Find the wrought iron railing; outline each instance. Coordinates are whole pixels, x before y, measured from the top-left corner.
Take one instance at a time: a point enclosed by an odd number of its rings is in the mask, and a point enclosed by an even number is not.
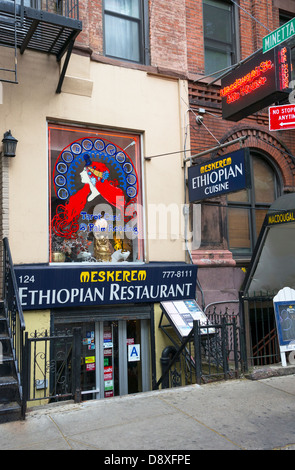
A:
[[[274,311],[273,298],[276,293],[272,292],[259,292],[248,295],[243,295],[241,302],[241,306],[244,311],[245,320],[248,325],[246,339],[247,355],[250,366],[265,366],[278,363],[280,362],[279,344],[277,334]]]
[[[198,321],[193,321],[193,327],[187,337],[183,340],[181,344],[174,342],[169,359],[165,363],[162,360],[162,375],[153,388],[158,389],[162,384],[162,388],[166,388],[180,385],[199,384],[222,379],[237,378],[245,371],[246,365],[246,361],[242,351],[241,345],[242,341],[240,328],[237,324],[235,316],[231,317],[227,317],[222,315],[219,322],[213,322],[208,320],[208,323],[202,324]],[[172,336],[168,334],[169,340],[173,340]],[[165,335],[168,331],[164,329]]]
[[[32,0],[30,6],[34,8],[53,13],[58,14],[70,18],[78,20],[79,18],[79,0]]]
[[[45,12],[57,14],[62,16],[76,20],[79,20],[79,0],[6,0],[7,5],[11,4],[12,8],[16,8],[20,20],[23,20],[24,9],[29,8],[40,10]],[[1,0],[0,4],[5,3]]]
[[[29,336],[26,332],[25,341],[25,362],[26,366],[25,381],[25,398],[27,402],[40,401],[44,403],[69,399],[73,399],[77,402],[81,401],[81,328],[73,328],[73,332],[68,331],[49,334],[47,331],[41,332],[36,331]]]
[[[25,403],[22,383],[23,385],[24,359],[23,352],[25,329],[25,322],[18,291],[17,283],[9,245],[8,239],[4,237],[3,244],[3,299],[4,313],[7,320],[14,364],[19,387],[20,404],[22,408],[22,416],[24,419],[25,409]]]

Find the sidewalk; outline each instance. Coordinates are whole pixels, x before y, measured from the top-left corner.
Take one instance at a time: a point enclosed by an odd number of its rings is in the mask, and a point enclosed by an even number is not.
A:
[[[66,403],[45,406],[28,412],[26,420],[0,425],[0,450],[67,450],[105,450],[102,454],[114,458],[121,453],[114,454],[110,451],[132,451],[129,455],[136,455],[136,450],[152,451],[157,450],[167,454],[172,453],[187,454],[194,450],[259,450],[282,449],[295,450],[295,374],[290,375],[276,376],[260,380],[238,379],[203,385],[196,385],[185,387],[85,402],[80,404]],[[144,453],[145,457],[138,460],[147,463],[148,455]]]

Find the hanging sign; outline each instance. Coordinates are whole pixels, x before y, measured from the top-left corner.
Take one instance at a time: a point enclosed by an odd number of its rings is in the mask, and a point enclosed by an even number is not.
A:
[[[189,198],[190,202],[194,202],[209,198],[215,197],[240,190],[250,186],[249,167],[249,149],[241,149],[237,151],[199,165],[194,165],[188,168],[188,182]]]
[[[240,66],[225,77],[221,79],[221,87],[220,94],[222,102],[222,118],[233,121],[238,121],[270,105],[277,101],[287,98],[291,90],[289,86],[291,75],[291,59],[290,48],[283,46],[279,46],[264,54],[260,53]]]

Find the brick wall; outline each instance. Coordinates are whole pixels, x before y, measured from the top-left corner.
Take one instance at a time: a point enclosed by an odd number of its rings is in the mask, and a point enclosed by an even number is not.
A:
[[[281,170],[285,191],[295,191],[295,172],[293,160],[288,157],[288,153],[295,154],[295,146],[294,131],[287,131],[269,132],[268,109],[262,110],[236,123],[223,120],[221,114],[221,103],[218,82],[214,85],[209,86],[202,82],[190,82],[189,88],[191,113],[190,117],[191,129],[191,148],[197,153],[205,149],[211,148],[217,145],[216,140],[222,141],[231,140],[239,131],[241,135],[248,135],[247,145],[261,150],[272,158]],[[239,9],[240,46],[240,57],[244,59],[262,47],[262,38],[279,26],[279,8],[272,8],[273,0],[241,0],[240,5],[245,10]],[[201,24],[202,24],[201,7],[202,1],[198,2],[187,0],[187,13],[188,21],[187,26],[188,52],[193,55],[187,60],[191,77],[196,79],[204,73],[204,63]],[[204,126],[197,125],[194,113],[198,114],[199,106],[207,111],[204,118],[204,123],[214,136],[209,133]],[[200,33],[198,36],[191,20],[193,17],[198,18]],[[199,48],[195,56],[193,51]],[[227,151],[232,151],[232,147],[228,147]]]
[[[182,72],[186,72],[187,68],[186,26],[185,7],[185,0],[155,0],[150,3],[150,39],[151,61],[151,65],[164,67]]]
[[[204,53],[203,30],[202,0],[149,0],[150,48],[151,65],[160,68],[174,70],[194,80],[204,74]],[[264,139],[267,141],[263,144],[261,139],[257,141],[257,146],[263,146],[264,151],[271,155],[275,154],[269,140],[273,138],[274,142],[281,142],[287,152],[295,152],[293,132],[284,131],[273,133],[268,132],[268,121],[267,110],[263,110],[241,121],[237,124],[221,119],[221,104],[218,81],[214,86],[208,86],[204,83],[191,81],[190,89],[191,123],[191,147],[198,152],[211,147],[217,144],[216,140],[221,140],[233,133],[237,127],[241,128],[253,129],[253,137],[256,130],[265,129]],[[269,31],[279,26],[279,8],[271,6],[278,0],[240,0],[239,19],[240,41],[240,55],[242,60],[262,47],[262,39]],[[76,44],[90,49],[96,57],[103,54],[103,27],[102,0],[80,0],[80,17],[83,23],[83,29]],[[206,114],[204,122],[216,139],[203,127],[196,124],[194,112],[200,107],[204,107],[208,111],[215,115]],[[284,182],[287,188],[295,187],[292,164],[289,164],[289,178],[284,172]],[[276,160],[280,160],[276,154]],[[284,168],[285,163],[281,162]]]
[[[149,29],[151,65],[152,66],[175,70],[181,73],[186,73],[187,69],[186,19],[185,12],[185,0],[154,0],[149,2],[149,16],[150,30]],[[91,49],[96,54],[103,55],[103,27],[102,0],[80,0],[80,18],[83,24],[83,30],[78,37],[75,45],[78,46]]]
[[[203,29],[202,1],[186,0],[186,34],[187,42],[188,64],[188,71],[192,73],[204,73],[204,52]]]

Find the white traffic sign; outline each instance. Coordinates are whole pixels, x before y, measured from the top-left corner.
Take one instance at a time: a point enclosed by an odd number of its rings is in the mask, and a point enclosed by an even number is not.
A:
[[[295,104],[289,104],[283,105],[273,106],[269,107],[269,129],[274,131],[275,130],[284,130],[295,129]]]

